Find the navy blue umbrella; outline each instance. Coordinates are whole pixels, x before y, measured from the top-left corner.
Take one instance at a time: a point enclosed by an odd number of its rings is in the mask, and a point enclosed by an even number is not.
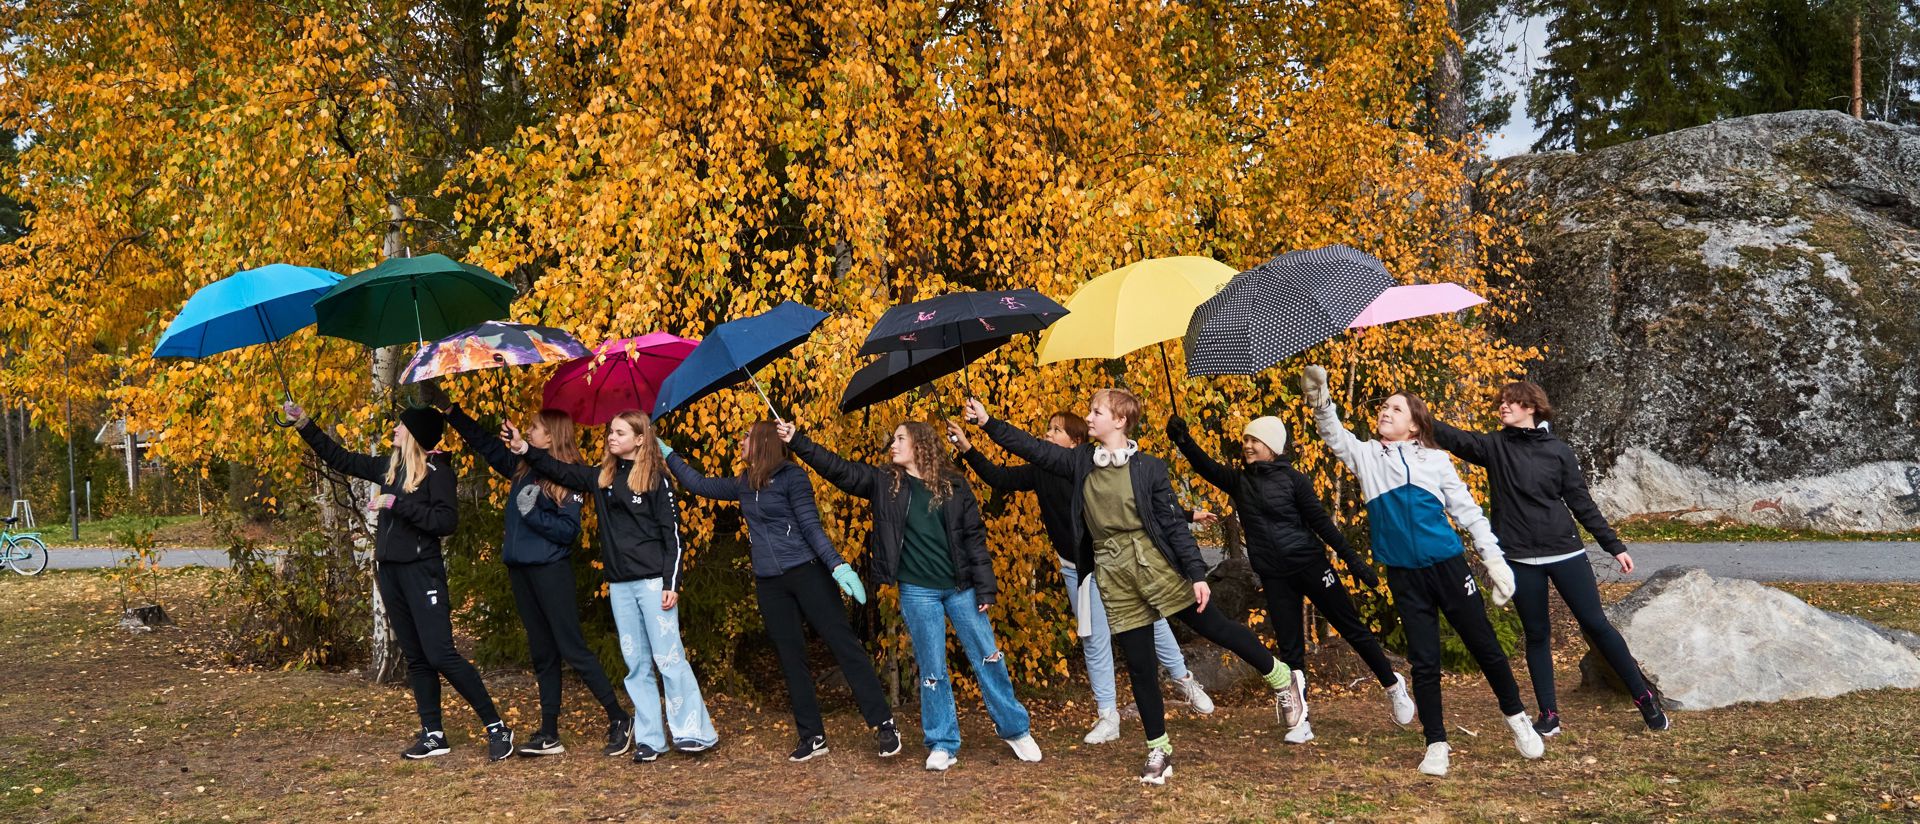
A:
[[[657,419],[722,389],[750,380],[772,411],[773,406],[752,373],[782,357],[807,339],[828,314],[796,302],[787,301],[762,314],[726,322],[716,326],[660,385],[651,415]]]

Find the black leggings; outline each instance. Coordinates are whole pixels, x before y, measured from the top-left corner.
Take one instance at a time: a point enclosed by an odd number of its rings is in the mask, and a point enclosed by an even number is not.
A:
[[[1151,741],[1165,735],[1165,708],[1160,689],[1158,663],[1154,645],[1154,626],[1149,624],[1112,635],[1114,644],[1124,656],[1130,684],[1140,715],[1147,740]],[[1233,653],[1263,675],[1274,670],[1275,658],[1247,626],[1225,619],[1217,608],[1199,612],[1196,604],[1170,616],[1180,621],[1200,635]]]
[[[1557,711],[1551,644],[1548,590],[1549,580],[1558,591],[1592,647],[1602,655],[1637,700],[1649,691],[1642,673],[1623,638],[1606,617],[1590,562],[1584,555],[1547,565],[1537,565],[1515,562],[1510,564],[1515,576],[1516,589],[1513,600],[1524,626],[1528,667],[1540,712]]]
[[[1462,555],[1422,568],[1387,567],[1387,580],[1406,633],[1413,695],[1427,744],[1447,741],[1441,691],[1442,649],[1438,618],[1444,615],[1480,667],[1504,715],[1511,716],[1525,711],[1508,659],[1489,620],[1477,584]]]
[[[1375,635],[1360,618],[1349,595],[1330,564],[1322,558],[1320,564],[1283,576],[1261,578],[1268,609],[1268,620],[1274,630],[1281,660],[1296,670],[1305,671],[1305,629],[1303,621],[1302,598],[1310,600],[1318,611],[1363,660],[1383,686],[1391,687],[1397,682],[1391,664]]]
[[[826,734],[812,674],[808,666],[804,626],[812,626],[833,654],[867,724],[875,728],[891,719],[892,713],[870,657],[850,625],[837,585],[820,562],[810,562],[775,576],[755,578],[756,595],[765,627],[773,642],[786,683],[798,735],[804,740]]]
[[[407,662],[409,681],[423,729],[442,730],[440,677],[444,677],[473,708],[483,724],[491,725],[501,720],[476,668],[459,653],[453,641],[450,619],[450,600],[444,563],[437,557],[406,563],[378,562],[375,573],[377,586],[398,643]]]
[[[626,718],[627,714],[619,704],[615,690],[597,658],[589,649],[584,639],[576,603],[575,577],[570,561],[564,559],[543,564],[506,567],[512,591],[527,636],[529,652],[539,688],[543,732],[557,733],[557,722],[562,706],[562,661],[573,667],[611,719]]]

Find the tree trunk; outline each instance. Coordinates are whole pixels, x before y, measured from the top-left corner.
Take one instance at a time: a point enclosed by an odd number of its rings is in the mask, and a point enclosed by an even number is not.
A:
[[[1851,84],[1850,113],[1857,119],[1864,119],[1863,67],[1862,62],[1862,39],[1860,14],[1856,11],[1852,19]]]
[[[1467,132],[1467,119],[1464,90],[1464,71],[1463,52],[1459,39],[1459,0],[1447,0],[1447,26],[1451,35],[1435,63],[1434,72],[1427,85],[1428,104],[1433,118],[1433,137],[1436,141],[1459,141]]]
[[[126,476],[129,494],[137,492],[138,478],[138,452],[137,439],[131,428],[131,418],[123,418],[123,443],[125,452],[126,468]]]
[[[11,501],[19,499],[19,466],[14,428],[12,423],[13,413],[12,404],[0,402],[0,447],[5,450],[5,467],[7,474],[7,492],[10,512]]]
[[[371,652],[368,673],[370,679],[376,682],[397,682],[406,668],[389,623],[385,606],[377,585],[372,587],[370,603],[372,611]],[[374,350],[371,392],[377,402],[387,400],[392,396],[400,367],[399,348],[390,346]],[[389,195],[389,220],[382,253],[387,258],[401,257],[405,251],[403,230],[405,214],[399,197]],[[368,549],[366,566],[370,571],[374,567],[372,547],[375,519],[368,517],[363,539]],[[377,492],[372,483],[363,481],[356,484],[363,494],[354,496],[356,500],[371,501]]]

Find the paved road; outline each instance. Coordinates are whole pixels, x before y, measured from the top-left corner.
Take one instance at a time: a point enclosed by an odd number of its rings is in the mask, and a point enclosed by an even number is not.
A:
[[[1637,543],[1629,545],[1636,562],[1636,573],[1625,577],[1597,554],[1590,554],[1602,581],[1642,580],[1664,567],[1678,565],[1703,566],[1713,575],[1769,580],[1820,581],[1920,581],[1920,542],[1752,542],[1744,543]],[[112,566],[126,554],[123,550],[100,548],[57,548],[51,550],[50,569],[79,569]],[[211,549],[163,549],[162,567],[202,566],[226,567],[226,551]]]

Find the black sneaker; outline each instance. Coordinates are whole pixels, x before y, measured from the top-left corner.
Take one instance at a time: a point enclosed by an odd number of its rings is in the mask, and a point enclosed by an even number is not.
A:
[[[632,731],[632,719],[630,716],[610,721],[606,736],[606,744],[602,754],[609,757],[616,757],[626,754],[633,744]]]
[[[649,763],[654,761],[661,757],[662,753],[643,743],[635,743],[633,750],[632,761],[635,763]]]
[[[447,754],[451,751],[441,730],[430,731],[423,729],[418,735],[415,744],[402,752],[403,757],[412,760],[418,760]]]
[[[1540,717],[1534,720],[1533,727],[1542,738],[1558,735],[1561,731],[1560,717],[1556,711],[1549,710],[1544,712]]]
[[[565,748],[560,742],[556,733],[542,730],[532,735],[528,741],[519,747],[518,754],[526,756],[537,756],[554,755],[566,752]]]
[[[488,753],[489,761],[499,761],[511,757],[514,753],[514,732],[503,722],[497,722],[487,727]]]
[[[790,762],[803,762],[829,752],[825,736],[814,736],[800,739],[799,744],[789,757]]]
[[[672,748],[684,754],[699,754],[710,750],[717,746],[717,741],[712,743],[703,743],[689,739],[681,739],[672,742]]]
[[[902,742],[894,721],[890,719],[876,727],[875,739],[878,755],[883,758],[897,755],[902,749]]]
[[[1661,706],[1660,699],[1650,690],[1642,696],[1635,699],[1635,703],[1639,710],[1648,729],[1654,731],[1664,731],[1670,729],[1671,722]]]

